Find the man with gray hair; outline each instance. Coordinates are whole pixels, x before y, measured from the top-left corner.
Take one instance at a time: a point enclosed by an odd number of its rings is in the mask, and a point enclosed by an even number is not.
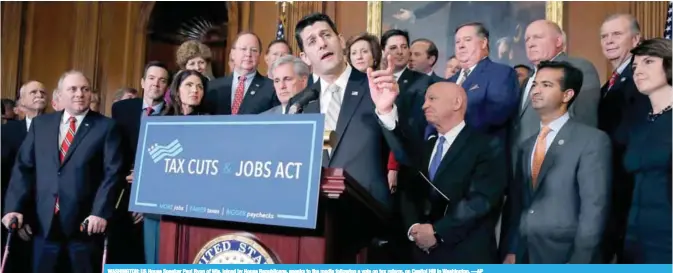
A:
[[[624,137],[618,133],[626,131],[617,129],[630,123],[630,117],[642,116],[634,113],[647,113],[649,104],[649,99],[638,91],[633,80],[632,57],[631,50],[639,44],[641,37],[639,24],[635,17],[629,14],[612,14],[605,19],[600,29],[600,41],[603,54],[611,64],[613,73],[601,89],[601,97],[598,114],[598,127],[610,136],[613,144],[613,181],[612,200],[615,200],[612,205],[608,224],[604,239],[603,252],[604,262],[609,263],[615,256],[620,262],[633,188],[633,178],[624,170],[622,162],[625,149]]]
[[[52,107],[54,111],[59,111],[63,110],[59,103],[59,98],[58,89],[54,89],[52,93],[51,104]]]
[[[310,71],[308,66],[299,58],[291,55],[287,55],[277,59],[271,66],[269,70],[269,74],[273,82],[276,94],[281,104],[266,111],[264,114],[285,114],[287,109],[287,104],[292,97],[307,87],[308,80],[310,76]]]

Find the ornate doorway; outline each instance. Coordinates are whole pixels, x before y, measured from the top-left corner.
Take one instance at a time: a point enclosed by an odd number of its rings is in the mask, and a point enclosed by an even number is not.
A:
[[[146,28],[145,63],[156,60],[165,63],[174,74],[179,68],[176,62],[176,52],[181,43],[188,40],[198,40],[210,47],[212,54],[211,69],[210,74],[216,77],[224,75],[228,57],[227,53],[229,21],[232,20],[229,5],[225,2],[156,2],[152,5]]]

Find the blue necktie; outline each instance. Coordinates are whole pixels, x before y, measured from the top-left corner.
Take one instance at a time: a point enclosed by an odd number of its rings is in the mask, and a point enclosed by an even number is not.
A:
[[[446,140],[444,136],[440,136],[437,142],[437,148],[435,153],[432,159],[431,158],[431,162],[429,170],[429,176],[430,180],[434,180],[434,178],[439,167],[442,159],[443,153],[443,146]]]

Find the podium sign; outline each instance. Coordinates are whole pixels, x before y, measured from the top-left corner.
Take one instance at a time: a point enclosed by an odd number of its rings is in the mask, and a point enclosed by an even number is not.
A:
[[[129,209],[136,212],[301,228],[316,228],[322,153],[324,116],[320,114],[299,115],[186,116],[142,117]]]

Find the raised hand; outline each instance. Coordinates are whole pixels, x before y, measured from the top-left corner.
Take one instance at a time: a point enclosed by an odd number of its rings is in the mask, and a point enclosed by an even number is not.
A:
[[[371,97],[376,107],[376,111],[380,114],[386,114],[392,111],[394,102],[399,93],[399,87],[394,77],[393,73],[392,56],[388,54],[387,59],[388,65],[387,69],[374,71],[371,67],[367,69],[367,73]]]

